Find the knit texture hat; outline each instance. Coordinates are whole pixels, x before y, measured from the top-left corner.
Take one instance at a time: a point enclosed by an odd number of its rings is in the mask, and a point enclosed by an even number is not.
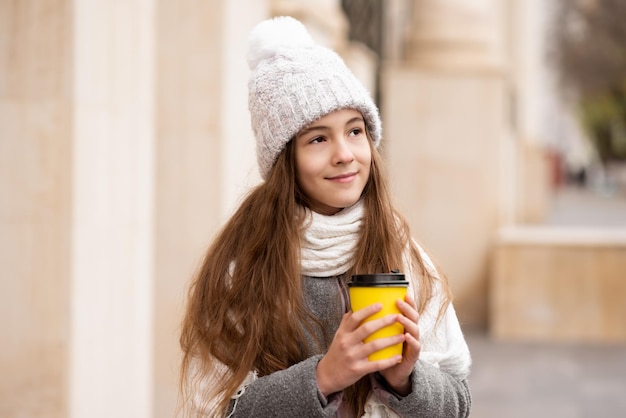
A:
[[[379,145],[382,134],[381,122],[378,110],[369,93],[350,71],[338,54],[331,50],[316,44],[302,23],[291,17],[277,17],[260,23],[251,31],[249,41],[248,62],[251,72],[249,83],[249,106],[251,121],[257,144],[257,158],[261,176],[266,179],[278,156],[285,146],[300,130],[319,118],[336,110],[348,108],[360,111],[375,146]]]

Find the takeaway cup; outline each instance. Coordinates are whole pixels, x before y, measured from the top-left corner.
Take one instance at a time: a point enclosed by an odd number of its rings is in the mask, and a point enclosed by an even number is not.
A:
[[[391,314],[399,314],[400,312],[395,302],[399,299],[404,300],[408,286],[408,284],[403,273],[382,273],[380,274],[367,274],[353,275],[348,283],[351,307],[352,311],[356,311],[375,303],[382,303],[382,310],[366,319],[365,321],[373,320]],[[363,341],[368,342],[380,338],[387,337],[404,333],[404,328],[400,323],[395,323],[373,333]],[[370,361],[374,361],[389,358],[397,354],[402,354],[403,344],[401,343],[373,352],[368,358]]]

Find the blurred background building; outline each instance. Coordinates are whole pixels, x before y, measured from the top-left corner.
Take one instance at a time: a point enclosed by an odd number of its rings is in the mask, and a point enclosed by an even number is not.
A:
[[[489,341],[515,344],[504,355],[521,355],[513,349],[529,343],[622,346],[626,341],[626,127],[625,41],[618,0],[561,2],[557,0],[318,0],[0,0],[0,417],[101,417],[166,418],[177,413],[178,335],[186,288],[210,240],[249,187],[259,181],[247,106],[247,35],[256,22],[274,15],[290,15],[302,20],[317,41],[338,51],[380,104],[385,135],[382,150],[387,158],[398,203],[419,240],[449,277],[461,323],[469,334],[487,335],[489,339],[469,340],[477,346],[476,359],[489,362]],[[479,383],[489,380],[476,364]],[[626,389],[623,378],[611,386]],[[603,35],[589,42],[588,33]]]

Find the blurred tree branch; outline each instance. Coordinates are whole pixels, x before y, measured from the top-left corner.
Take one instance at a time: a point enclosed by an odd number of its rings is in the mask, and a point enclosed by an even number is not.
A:
[[[619,159],[626,160],[626,26],[624,22],[626,15],[626,0],[558,0],[552,34],[552,57],[558,73],[561,90],[565,96],[576,100],[580,105],[582,121],[594,140],[594,144],[603,161]]]

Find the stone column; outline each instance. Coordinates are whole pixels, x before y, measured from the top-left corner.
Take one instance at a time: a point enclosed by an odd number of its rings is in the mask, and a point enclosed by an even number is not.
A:
[[[71,72],[72,2],[68,0],[46,1],[0,1],[0,341],[0,417],[67,417],[69,412],[68,397],[69,337],[71,250],[71,179],[72,143]]]
[[[58,0],[49,2],[25,1],[0,3],[0,121],[0,263],[2,270],[0,313],[3,340],[2,373],[0,380],[0,415],[39,417],[149,417],[152,413],[152,342],[154,182],[154,3],[149,0],[131,0],[123,2]]]
[[[551,1],[547,2],[540,0],[509,0],[502,3],[503,13],[503,24],[508,41],[506,45],[510,67],[511,98],[514,104],[512,108],[512,117],[515,122],[515,139],[517,163],[515,217],[517,222],[534,224],[544,222],[550,210],[553,181],[550,160],[550,144],[554,143],[556,131],[550,131],[549,127],[563,117],[565,107],[558,99],[553,79],[554,75],[547,61],[548,49],[546,45],[549,39],[550,11],[554,6]]]
[[[150,0],[130,0],[123,3],[94,0],[72,2],[72,69],[65,75],[72,80],[71,210],[70,288],[69,417],[151,417],[153,412],[153,318],[154,284],[155,160],[156,148],[154,124],[155,74],[154,58],[155,2]]]
[[[407,42],[407,53],[403,61],[387,63],[382,74],[383,94],[382,109],[385,132],[383,151],[387,153],[395,194],[411,225],[413,234],[426,248],[447,275],[456,297],[455,303],[464,324],[485,324],[487,305],[487,271],[491,240],[500,220],[500,191],[502,187],[506,107],[503,69],[495,48],[493,22],[490,17],[491,9],[486,1],[416,0],[413,4],[412,26]]]
[[[438,69],[440,71],[470,71],[478,69],[486,69],[499,65],[496,54],[494,22],[487,2],[480,0],[469,1],[451,0],[414,0],[412,27],[408,35],[406,59],[410,65],[420,68]]]
[[[255,0],[159,0],[156,51],[156,137],[158,152],[156,156],[155,260],[154,345],[154,418],[170,418],[176,415],[180,358],[179,336],[187,288],[212,238],[224,221],[232,212],[248,188],[260,180],[255,157],[255,148],[247,105],[247,82],[249,74],[246,59],[248,35],[254,25],[269,15],[268,2]]]

